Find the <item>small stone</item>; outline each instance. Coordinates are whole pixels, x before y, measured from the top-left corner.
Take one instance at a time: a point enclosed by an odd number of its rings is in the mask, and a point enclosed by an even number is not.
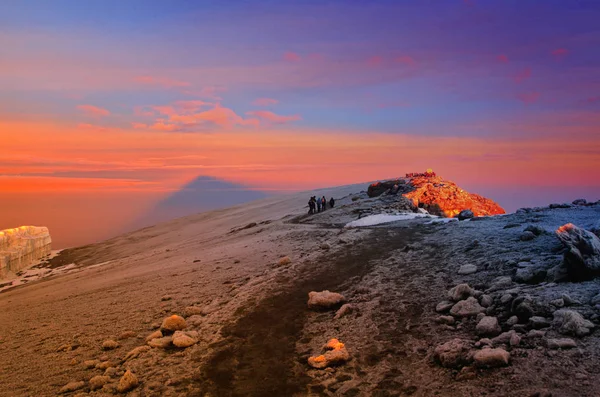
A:
[[[289,257],[285,256],[285,257],[280,258],[278,262],[278,265],[281,266],[289,265],[291,263],[291,259]]]
[[[336,313],[336,314],[333,319],[340,319],[340,318],[353,312],[357,309],[355,306],[351,304],[345,304],[340,307],[340,308]]]
[[[509,343],[511,347],[515,347],[520,345],[521,339],[521,338],[517,333],[513,333],[510,338]]]
[[[454,305],[454,303],[452,302],[446,301],[442,301],[436,305],[436,312],[441,313],[449,311]]]
[[[137,335],[134,331],[124,331],[119,335],[119,339],[122,340],[128,339],[134,337],[138,336]]]
[[[582,303],[572,298],[568,295],[566,294],[562,294],[561,298],[562,298],[566,306],[582,305],[580,304]]]
[[[561,309],[554,312],[554,324],[558,329],[559,332],[563,334],[572,334],[580,337],[589,334],[592,328],[594,328],[594,324],[588,320],[587,320],[579,313],[573,310]]]
[[[83,366],[87,369],[91,369],[97,367],[95,366],[101,362],[98,360],[86,360],[85,362],[84,360]]]
[[[321,249],[324,250],[328,250],[330,249],[330,245],[326,243],[322,243],[320,246]]]
[[[470,341],[460,339],[453,339],[443,344],[436,347],[434,351],[434,357],[443,367],[450,368],[456,368],[471,363],[471,358],[470,351],[472,344]]]
[[[113,366],[113,363],[109,361],[105,361],[98,363],[95,368],[97,369],[104,370],[105,370],[110,367]]]
[[[192,337],[187,333],[181,331],[177,331],[173,334],[172,341],[173,345],[174,345],[181,348],[186,348],[193,345],[197,343],[197,339],[196,339]]]
[[[172,297],[171,296],[165,295],[166,296],[161,297],[161,301],[168,301],[172,300]]]
[[[508,366],[510,358],[510,353],[503,349],[499,348],[495,348],[493,349],[484,349],[476,352],[473,357],[476,366],[481,367],[491,367],[489,368],[504,366]]]
[[[474,316],[486,310],[479,305],[478,301],[473,297],[469,297],[468,299],[457,302],[452,308],[450,312],[453,316],[462,317],[470,317]]]
[[[546,333],[545,331],[537,330],[530,330],[527,335],[527,338],[535,339],[544,337]]]
[[[108,376],[104,376],[98,375],[99,376],[95,376],[89,380],[89,385],[91,390],[95,390],[100,389],[107,383],[112,379]]]
[[[506,344],[510,344],[511,338],[517,333],[513,330],[510,331],[501,333],[501,334],[491,340],[494,345]]]
[[[325,290],[326,291],[319,292],[311,291],[308,295],[308,307],[312,309],[329,309],[335,307],[346,301],[343,295]]]
[[[456,375],[455,380],[459,381],[470,380],[475,379],[477,375],[477,371],[475,367],[469,366],[467,366],[462,368],[460,372]]]
[[[480,299],[480,303],[483,307],[487,308],[493,305],[493,300],[492,296],[488,295],[482,295]]]
[[[130,360],[131,359],[136,358],[143,353],[152,349],[151,348],[150,346],[138,346],[126,354],[124,361]]]
[[[120,380],[117,389],[119,392],[123,393],[131,390],[138,386],[139,382],[135,374],[134,374],[129,370],[127,370]]]
[[[521,241],[530,241],[536,238],[536,235],[533,233],[529,231],[524,231],[519,237]]]
[[[518,323],[519,321],[518,317],[516,316],[511,316],[506,322],[507,325],[512,326]]]
[[[147,342],[147,343],[150,347],[157,348],[165,349],[169,347],[171,345],[172,341],[172,336],[165,336],[167,337],[153,339]]]
[[[552,305],[556,307],[561,308],[565,306],[565,303],[563,299],[561,298],[557,299],[548,302]]]
[[[478,335],[484,335],[495,336],[500,334],[501,330],[497,317],[485,316],[479,322],[476,327],[476,331]]]
[[[547,339],[546,342],[548,348],[553,349],[563,349],[574,348],[578,345],[576,343],[573,339],[567,338],[559,338],[557,339]]]
[[[551,324],[550,320],[547,319],[543,317],[537,316],[532,316],[529,320],[529,322],[532,328],[536,329],[540,329],[545,328],[550,326]]]
[[[534,312],[532,308],[530,303],[526,301],[523,301],[517,305],[516,306],[514,310],[514,314],[518,317],[520,322],[525,322],[529,320],[529,318],[533,316]]]
[[[189,306],[184,309],[184,317],[190,317],[194,315],[201,315],[203,311],[203,308],[196,306]]]
[[[185,319],[180,316],[176,315],[173,315],[169,317],[164,319],[162,324],[161,326],[161,330],[172,331],[182,330],[186,328],[187,325]]]
[[[153,339],[162,338],[163,336],[162,332],[159,330],[157,330],[146,337],[146,340],[147,342]]]
[[[450,316],[441,316],[438,318],[438,322],[442,324],[452,325],[456,322],[455,321],[454,317]]]
[[[468,284],[459,284],[448,291],[448,298],[452,301],[457,302],[468,298],[473,295],[474,291]]]
[[[523,230],[526,232],[530,232],[534,234],[535,236],[539,236],[545,233],[545,229],[537,225],[529,225]]]
[[[59,392],[60,394],[72,392],[83,388],[84,386],[85,388],[85,382],[81,381],[73,381],[75,382],[70,382],[61,388]]]
[[[460,275],[467,275],[471,274],[476,273],[478,269],[476,265],[470,264],[466,264],[464,265],[463,265],[459,268],[458,273]]]
[[[503,296],[502,294],[500,301],[502,304],[506,304],[510,303],[513,299],[512,295],[510,294],[504,294]]]
[[[483,338],[481,339],[475,343],[475,347],[479,347],[478,348],[485,346],[490,346],[493,344],[491,340],[488,338]]]
[[[118,369],[115,367],[110,367],[106,369],[104,373],[104,376],[108,376],[111,377],[116,376],[117,372],[118,374]]]
[[[105,350],[112,350],[117,348],[120,346],[119,343],[113,340],[107,340],[102,343],[102,349]]]

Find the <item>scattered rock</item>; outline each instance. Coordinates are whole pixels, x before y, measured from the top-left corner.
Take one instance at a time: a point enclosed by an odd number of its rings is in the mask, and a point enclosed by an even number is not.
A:
[[[491,307],[493,303],[493,299],[492,296],[488,295],[482,295],[479,300],[481,306],[485,308]]]
[[[343,295],[326,290],[321,292],[317,292],[313,291],[309,292],[308,307],[312,309],[329,309],[334,307],[340,304],[346,300]]]
[[[185,329],[187,325],[185,320],[183,317],[176,315],[172,315],[172,316],[165,318],[161,326],[161,330],[164,331],[176,331]]]
[[[584,319],[582,315],[576,311],[564,309],[561,309],[554,312],[554,324],[558,329],[559,332],[563,334],[572,334],[580,337],[589,334],[591,329],[594,328],[594,324],[588,320]]]
[[[99,363],[98,363],[95,368],[98,369],[102,370],[106,370],[108,368],[113,366],[114,364],[113,362],[109,361],[104,361]]]
[[[90,389],[93,390],[101,389],[104,385],[111,381],[111,379],[109,376],[105,376],[97,375],[90,379],[89,382]]]
[[[143,353],[150,350],[152,348],[149,346],[139,346],[128,352],[124,358],[124,362],[131,359],[136,358]]]
[[[107,340],[102,343],[102,349],[105,350],[112,350],[117,348],[120,346],[119,343],[113,340]]]
[[[356,310],[356,306],[351,304],[345,304],[340,307],[340,308],[336,313],[336,314],[333,319],[338,319],[342,317],[355,311]]]
[[[510,346],[513,347],[520,345],[521,339],[521,337],[515,332],[511,334],[509,342]]]
[[[567,338],[559,338],[557,339],[547,339],[546,342],[547,347],[551,349],[563,349],[574,348],[578,345],[576,343],[573,339]]]
[[[454,302],[444,301],[442,301],[436,305],[436,312],[441,313],[449,311],[454,305]]]
[[[559,227],[556,233],[559,239],[567,249],[564,255],[564,265],[566,266],[569,277],[574,281],[579,281],[588,280],[600,275],[600,240],[595,234],[569,223]]]
[[[340,342],[336,339],[330,339],[327,344],[322,348],[326,350],[324,354],[317,356],[309,357],[308,364],[312,367],[318,369],[323,369],[332,366],[342,364],[349,360],[350,356],[344,344]]]
[[[512,337],[518,334],[513,330],[509,330],[511,331],[501,333],[501,334],[491,340],[494,345],[500,345],[505,344],[503,345],[509,344],[511,343],[511,339],[515,339]]]
[[[119,335],[119,339],[122,340],[123,340],[138,336],[137,335],[137,333],[133,331],[125,331]]]
[[[536,235],[533,233],[529,231],[523,231],[525,232],[521,233],[520,237],[519,237],[521,241],[530,241],[536,238]]]
[[[510,303],[513,299],[513,296],[510,294],[503,294],[500,299],[500,301],[502,304],[506,304]]]
[[[543,268],[529,266],[531,267],[521,268],[517,269],[515,276],[515,281],[520,283],[531,284],[536,284],[544,281],[547,275],[547,270]]]
[[[545,331],[537,330],[530,330],[527,335],[527,338],[535,339],[536,338],[540,338],[544,337],[546,333]]]
[[[539,236],[545,233],[545,229],[537,225],[529,225],[523,230],[526,232],[530,232],[534,234],[535,236]]]
[[[572,298],[567,294],[562,294],[561,298],[562,298],[566,306],[570,306],[581,305],[581,302],[578,301]]]
[[[98,360],[85,360],[83,364],[86,369],[91,369],[97,367],[95,366],[101,362]]]
[[[455,324],[455,318],[451,316],[441,316],[438,318],[438,322],[442,324],[453,325]]]
[[[481,367],[493,367],[508,366],[510,358],[510,353],[505,350],[500,348],[496,348],[492,349],[487,348],[478,351],[474,354],[473,358],[476,366]]]
[[[117,389],[120,393],[124,393],[133,389],[138,386],[139,382],[135,374],[134,374],[129,370],[127,370],[120,380]]]
[[[484,316],[479,322],[476,327],[476,331],[478,335],[496,336],[496,335],[500,334],[501,330],[500,326],[496,317],[488,316]]]
[[[551,321],[543,317],[537,316],[532,316],[529,320],[529,322],[532,328],[536,329],[540,329],[549,327],[551,325]]]
[[[161,338],[163,337],[163,333],[159,330],[157,330],[146,337],[146,340],[147,342],[153,339]]]
[[[573,205],[582,206],[586,205],[587,204],[587,200],[585,199],[577,199],[572,202]]]
[[[104,375],[105,376],[113,377],[116,376],[119,371],[116,367],[110,367],[105,370]],[[122,371],[121,374],[122,376]]]
[[[291,259],[287,256],[283,257],[278,260],[278,265],[281,266],[289,265],[291,263]]]
[[[154,348],[160,348],[165,349],[169,347],[171,345],[172,341],[172,336],[167,336],[165,337],[153,339],[147,342],[148,345]]]
[[[161,296],[161,301],[168,301],[172,300],[172,297],[167,295],[162,297]]]
[[[198,315],[202,314],[203,310],[201,307],[195,306],[189,306],[185,308],[183,312],[184,313],[184,317],[190,317],[194,315]]]
[[[530,302],[527,300],[523,300],[522,298],[518,298],[513,301],[513,312],[518,318],[521,323],[528,322],[529,318],[533,316],[534,312]]]
[[[466,264],[464,265],[463,265],[459,268],[458,273],[460,275],[467,275],[471,274],[476,273],[478,269],[476,265],[470,264]]]
[[[516,316],[511,316],[506,322],[507,325],[512,326],[518,323],[519,321],[518,317]]]
[[[468,317],[475,316],[480,313],[486,311],[483,307],[479,305],[478,301],[473,297],[469,297],[468,299],[460,301],[453,306],[450,311],[453,316],[460,317]]]
[[[434,357],[443,367],[450,368],[457,368],[469,364],[472,360],[470,352],[473,344],[469,341],[456,338],[436,347],[434,351]]]
[[[475,215],[474,214],[470,209],[464,209],[466,210],[462,210],[457,216],[458,220],[464,220],[474,218]]]
[[[460,372],[456,375],[455,380],[459,381],[470,380],[475,379],[477,375],[477,370],[475,367],[471,366],[467,366],[462,368]]]
[[[552,305],[556,307],[561,308],[565,306],[565,303],[563,299],[561,298],[557,299],[548,302]],[[600,303],[600,300],[599,301]]]
[[[70,382],[61,388],[59,392],[60,394],[73,392],[82,388],[85,387],[85,382],[81,381],[73,381],[75,382]]]
[[[324,250],[328,250],[330,249],[330,245],[326,243],[322,243],[320,246],[321,249]]]
[[[474,291],[468,284],[459,284],[448,291],[448,298],[452,301],[457,302],[468,298],[468,297],[473,295]]]
[[[173,345],[174,345],[181,348],[186,348],[193,345],[197,343],[197,339],[192,337],[187,333],[181,331],[177,331],[173,334],[172,341]]]

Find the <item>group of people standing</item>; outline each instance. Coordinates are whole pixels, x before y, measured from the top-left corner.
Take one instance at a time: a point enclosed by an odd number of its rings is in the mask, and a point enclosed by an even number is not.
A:
[[[314,214],[315,212],[319,212],[324,211],[327,209],[327,205],[328,203],[324,195],[320,198],[315,197],[317,196],[312,196],[309,201],[308,203],[309,207],[309,214]],[[333,208],[335,204],[335,201],[333,197],[329,200],[329,208]]]

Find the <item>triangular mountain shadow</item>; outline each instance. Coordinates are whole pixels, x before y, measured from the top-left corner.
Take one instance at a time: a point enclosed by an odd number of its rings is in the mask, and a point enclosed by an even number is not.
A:
[[[245,186],[207,176],[199,176],[168,197],[156,204],[153,208],[133,222],[127,229],[132,230],[169,220],[206,211],[232,206],[267,197],[267,193],[249,188]]]

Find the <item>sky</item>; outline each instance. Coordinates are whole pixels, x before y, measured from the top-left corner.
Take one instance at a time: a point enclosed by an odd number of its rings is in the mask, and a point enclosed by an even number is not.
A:
[[[493,198],[508,210],[583,197],[595,200],[600,199],[600,3],[593,0],[564,0],[296,1],[229,1],[3,0],[0,9],[0,229],[29,224],[49,226],[57,247],[72,246],[111,237],[198,178],[211,178],[252,191],[279,193],[383,179],[430,168],[467,189]]]

